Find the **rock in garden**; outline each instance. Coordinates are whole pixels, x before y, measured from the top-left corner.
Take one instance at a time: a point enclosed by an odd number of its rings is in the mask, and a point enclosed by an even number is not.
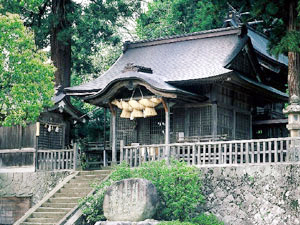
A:
[[[151,219],[155,213],[159,202],[158,194],[156,189],[154,185],[149,181],[144,179],[125,179],[120,181],[116,182],[109,187],[104,197],[103,207],[104,215],[108,221],[143,221],[147,219]]]

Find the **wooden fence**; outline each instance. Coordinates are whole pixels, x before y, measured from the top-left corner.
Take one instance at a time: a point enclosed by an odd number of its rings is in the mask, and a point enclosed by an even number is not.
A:
[[[74,153],[74,149],[64,149],[60,150],[39,150],[37,151],[36,162],[36,170],[43,171],[64,170],[73,170],[76,163],[76,157]]]
[[[31,124],[25,127],[20,126],[4,127],[0,127],[0,149],[13,149],[30,148],[34,148],[35,144],[35,139],[36,135],[35,134],[36,130],[36,126],[35,124]]]
[[[201,166],[206,165],[226,165],[249,164],[279,163],[294,162],[300,161],[300,138],[275,138],[271,139],[264,139],[242,140],[229,141],[209,142],[187,143],[181,143],[152,145],[130,146],[123,146],[122,140],[120,146],[120,161],[125,160],[129,165],[133,167],[141,165],[142,162],[173,158],[186,161],[190,165],[197,165]]]
[[[78,150],[76,144],[73,149],[44,150],[37,150],[33,148],[27,149],[18,149],[0,150],[0,170],[7,171],[8,169],[13,170],[17,168],[19,169],[23,168],[32,167],[34,171],[43,171],[66,170],[75,170],[77,163],[77,152]]]
[[[110,142],[108,141],[104,143],[94,142],[83,143],[83,149],[86,156],[86,161],[85,161],[87,170],[88,169],[97,168],[101,168],[99,167],[104,166],[105,167],[111,165],[111,153]]]

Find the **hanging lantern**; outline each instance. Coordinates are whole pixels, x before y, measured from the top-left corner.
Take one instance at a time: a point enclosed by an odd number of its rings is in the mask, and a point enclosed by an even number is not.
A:
[[[133,110],[131,106],[130,106],[128,102],[124,101],[121,100],[122,109],[123,109],[130,112]]]
[[[116,99],[112,101],[111,104],[115,105],[120,109],[122,109],[122,105],[121,102]]]
[[[149,100],[154,103],[155,103],[155,106],[154,107],[158,105],[162,102],[162,99],[161,98],[157,98],[153,97]]]
[[[131,118],[131,114],[130,111],[128,111],[124,109],[123,109],[121,114],[120,117],[123,118],[127,118],[127,119]]]
[[[132,99],[128,102],[130,106],[134,109],[139,110],[143,110],[145,107],[141,104],[135,100]]]
[[[148,99],[143,99],[139,100],[139,103],[146,107],[152,107],[152,108],[156,106],[156,103],[153,102]]]
[[[157,114],[157,113],[154,107],[146,107],[144,111],[144,116],[145,118],[148,117],[156,116]]]

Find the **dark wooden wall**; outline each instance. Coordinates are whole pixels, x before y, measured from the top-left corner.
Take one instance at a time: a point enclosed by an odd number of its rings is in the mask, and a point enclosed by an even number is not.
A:
[[[34,147],[35,141],[35,132],[36,126],[35,124],[31,124],[24,127],[20,126],[6,127],[0,127],[0,150],[3,149],[14,149],[23,148]]]

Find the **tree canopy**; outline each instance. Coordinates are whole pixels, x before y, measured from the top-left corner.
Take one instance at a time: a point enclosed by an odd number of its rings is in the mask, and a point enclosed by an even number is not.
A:
[[[138,11],[140,4],[140,0],[135,1],[125,0],[109,0],[105,1],[101,0],[82,1],[79,3],[72,0],[11,0],[13,1],[0,0],[0,5],[2,4],[0,11],[15,13],[19,13],[24,20],[27,27],[31,27],[36,34],[35,39],[36,43],[39,48],[44,48],[51,45],[51,57],[57,69],[55,76],[56,85],[70,86],[70,76],[72,71],[77,75],[97,73],[97,69],[93,65],[93,60],[92,56],[98,51],[101,42],[105,42],[114,44],[118,43],[120,39],[117,28],[124,25],[126,19],[131,17]]]
[[[290,96],[294,94],[300,96],[299,82],[300,70],[300,58],[299,54],[300,50],[300,0],[294,0],[289,1],[281,0],[274,1],[268,0],[245,0],[241,1],[233,0],[229,1],[225,0],[205,0],[201,1],[189,0],[155,0],[149,4],[149,10],[140,15],[138,20],[137,33],[139,37],[143,39],[156,38],[164,36],[193,32],[221,27],[225,16],[229,9],[227,1],[236,9],[242,12],[248,12],[247,17],[241,16],[241,22],[255,21],[261,21],[261,23],[254,25],[256,29],[264,34],[269,38],[270,42],[269,48],[270,52],[276,55],[283,54],[287,54],[289,58],[289,68],[288,83]]]
[[[210,0],[197,1],[193,0],[165,0],[161,1],[153,1],[148,4],[148,10],[140,15],[137,21],[137,33],[140,39],[145,39],[156,38],[160,37],[194,32],[204,30],[221,27],[223,23],[222,17],[224,17],[227,7],[223,8],[221,4],[215,4]]]
[[[45,107],[51,106],[51,99],[54,93],[54,85],[53,81],[54,75],[54,67],[48,62],[49,60],[44,52],[38,51],[35,45],[33,32],[32,32],[23,25],[23,22],[18,15],[12,14],[0,15],[0,125],[8,126],[21,124],[23,125],[28,122],[35,121]]]

